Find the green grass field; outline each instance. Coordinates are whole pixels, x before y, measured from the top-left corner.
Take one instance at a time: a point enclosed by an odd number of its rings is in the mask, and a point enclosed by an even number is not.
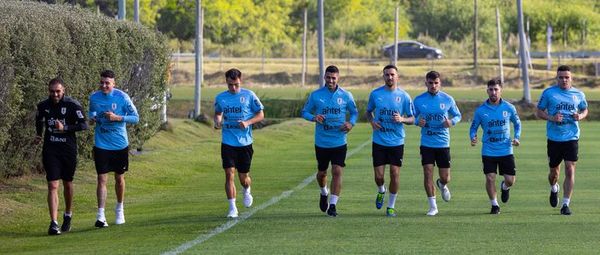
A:
[[[597,227],[600,223],[598,200],[597,167],[600,163],[594,143],[600,139],[600,122],[583,122],[576,186],[571,205],[573,216],[560,216],[559,209],[548,206],[547,163],[545,153],[545,123],[538,121],[523,122],[522,145],[515,149],[517,164],[517,181],[511,192],[510,202],[502,205],[501,215],[488,215],[490,207],[484,188],[484,177],[480,168],[480,146],[469,147],[466,122],[452,128],[452,200],[447,204],[438,197],[439,214],[433,218],[425,216],[428,206],[422,186],[422,174],[418,152],[418,127],[408,127],[404,163],[401,173],[401,186],[396,206],[398,218],[385,218],[385,211],[375,209],[374,202],[376,192],[370,157],[370,129],[366,123],[359,123],[349,135],[349,153],[337,218],[328,217],[318,209],[318,189],[316,183],[307,178],[314,175],[315,166],[312,123],[297,119],[255,131],[255,154],[252,168],[254,208],[244,209],[239,200],[240,220],[226,220],[227,205],[223,185],[224,180],[219,153],[220,134],[209,127],[185,120],[173,120],[174,131],[158,133],[146,146],[144,154],[133,157],[127,177],[127,192],[125,205],[127,224],[114,226],[114,191],[110,189],[107,207],[108,229],[95,229],[95,174],[92,163],[83,162],[76,175],[75,207],[72,232],[57,236],[47,236],[46,184],[43,175],[22,179],[13,179],[1,184],[0,203],[0,254],[156,254],[179,250],[187,254],[366,254],[434,254],[597,254],[597,241],[600,237]]]
[[[312,91],[317,87],[304,88],[298,87],[246,87],[252,90],[262,99],[268,98],[271,99],[303,99]],[[457,101],[470,100],[482,101],[488,98],[484,87],[478,87],[476,88],[445,88],[442,90],[452,95]],[[188,86],[171,87],[172,96],[172,100],[194,100],[194,87]],[[227,89],[225,85],[221,87],[214,87],[202,88],[201,93],[202,100],[213,100],[217,94]],[[369,94],[373,88],[361,88],[349,87],[348,90],[352,92],[355,100],[368,100]],[[503,92],[503,98],[514,100],[520,100],[523,96],[522,90],[514,89],[505,89]],[[600,100],[600,90],[596,89],[586,89],[582,89],[586,95],[586,100]],[[426,91],[424,85],[422,89],[411,88],[405,89],[413,98]],[[531,89],[531,97],[532,101],[537,101],[542,91],[541,89]]]

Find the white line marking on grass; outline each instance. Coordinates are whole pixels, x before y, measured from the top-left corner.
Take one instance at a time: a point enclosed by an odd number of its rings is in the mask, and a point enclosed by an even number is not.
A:
[[[316,179],[314,174],[305,179],[298,185],[291,190],[284,191],[279,196],[273,197],[268,201],[256,207],[245,213],[241,214],[239,218],[230,220],[207,233],[199,236],[195,239],[185,243],[170,251],[161,254],[165,255],[173,255],[182,253],[189,249],[206,241],[214,236],[224,232],[249,218],[257,212],[277,203],[281,200],[288,197],[295,192],[301,190],[314,180]],[[366,146],[371,143],[370,139],[347,153],[346,159],[361,150]]]

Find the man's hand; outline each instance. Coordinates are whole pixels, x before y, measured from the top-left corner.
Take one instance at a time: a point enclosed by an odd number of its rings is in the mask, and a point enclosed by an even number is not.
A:
[[[341,126],[340,130],[345,131],[343,132],[348,132],[353,128],[352,124],[348,122],[343,122],[345,123]]]
[[[563,116],[560,112],[558,113],[552,117],[552,121],[556,122],[560,122],[559,123],[563,121]]]
[[[57,131],[61,132],[64,131],[64,126],[60,120],[55,120],[54,123],[54,130]]]
[[[239,123],[240,130],[241,128],[242,130],[248,128],[246,127],[250,126],[250,123],[247,121],[241,121],[237,122]]]
[[[394,122],[400,123],[404,121],[405,120],[399,113],[395,113],[394,112],[393,117]]]
[[[215,130],[216,128],[217,130],[222,128],[222,123],[218,121],[215,121],[213,126]]]
[[[122,117],[117,115],[110,111],[108,111],[104,113],[105,116],[109,121],[114,122],[118,121],[122,121],[123,118]]]
[[[446,128],[450,128],[452,125],[452,123],[450,119],[446,118],[445,118],[443,122],[443,126]]]
[[[580,121],[581,119],[580,114],[576,112],[576,114],[575,112],[572,116],[574,121]]]
[[[322,124],[323,124],[323,123],[325,120],[325,116],[323,115],[317,114],[319,115],[315,115],[314,120],[314,121],[319,123]]]
[[[471,140],[471,146],[475,146],[477,144],[478,140],[477,136],[476,136],[472,139]]]
[[[427,123],[425,119],[423,118],[419,118],[418,126],[419,125],[421,127],[425,127],[426,123]]]
[[[520,141],[517,139],[513,139],[512,144],[515,146],[519,146],[520,145]]]

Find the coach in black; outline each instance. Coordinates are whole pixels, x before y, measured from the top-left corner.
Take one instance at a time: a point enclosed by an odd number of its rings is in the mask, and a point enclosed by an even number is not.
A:
[[[44,134],[43,140],[44,140],[42,153],[43,157],[43,165],[46,172],[46,178],[48,182],[48,194],[47,199],[51,221],[48,231],[48,235],[57,235],[70,230],[71,226],[72,211],[73,187],[72,183],[77,163],[77,145],[75,132],[87,129],[86,120],[80,103],[74,99],[64,95],[65,91],[65,86],[63,81],[59,77],[49,81],[48,88],[49,98],[41,102],[37,106],[36,125],[36,142],[39,143],[42,139],[42,131]],[[60,179],[63,179],[65,206],[65,211],[62,225],[59,230],[57,219],[58,215],[58,188]]]

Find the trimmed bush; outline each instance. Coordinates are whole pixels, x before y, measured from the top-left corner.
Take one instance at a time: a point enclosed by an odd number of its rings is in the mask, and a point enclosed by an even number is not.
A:
[[[128,92],[140,113],[140,123],[129,127],[130,142],[133,149],[141,147],[144,142],[158,130],[160,123],[158,111],[166,88],[169,57],[169,52],[163,36],[136,23],[115,20],[75,7],[64,5],[50,5],[42,3],[25,1],[3,0],[0,4],[0,54],[0,125],[0,176],[5,177],[22,175],[33,169],[38,168],[41,163],[40,157],[41,145],[34,144],[35,128],[34,124],[35,108],[38,102],[47,98],[47,82],[58,75],[66,82],[66,94],[73,97],[82,103],[83,107],[87,110],[90,94],[97,89],[100,71],[111,68],[116,74],[116,87]],[[93,141],[93,129],[78,133],[79,149],[80,154],[89,157]]]

